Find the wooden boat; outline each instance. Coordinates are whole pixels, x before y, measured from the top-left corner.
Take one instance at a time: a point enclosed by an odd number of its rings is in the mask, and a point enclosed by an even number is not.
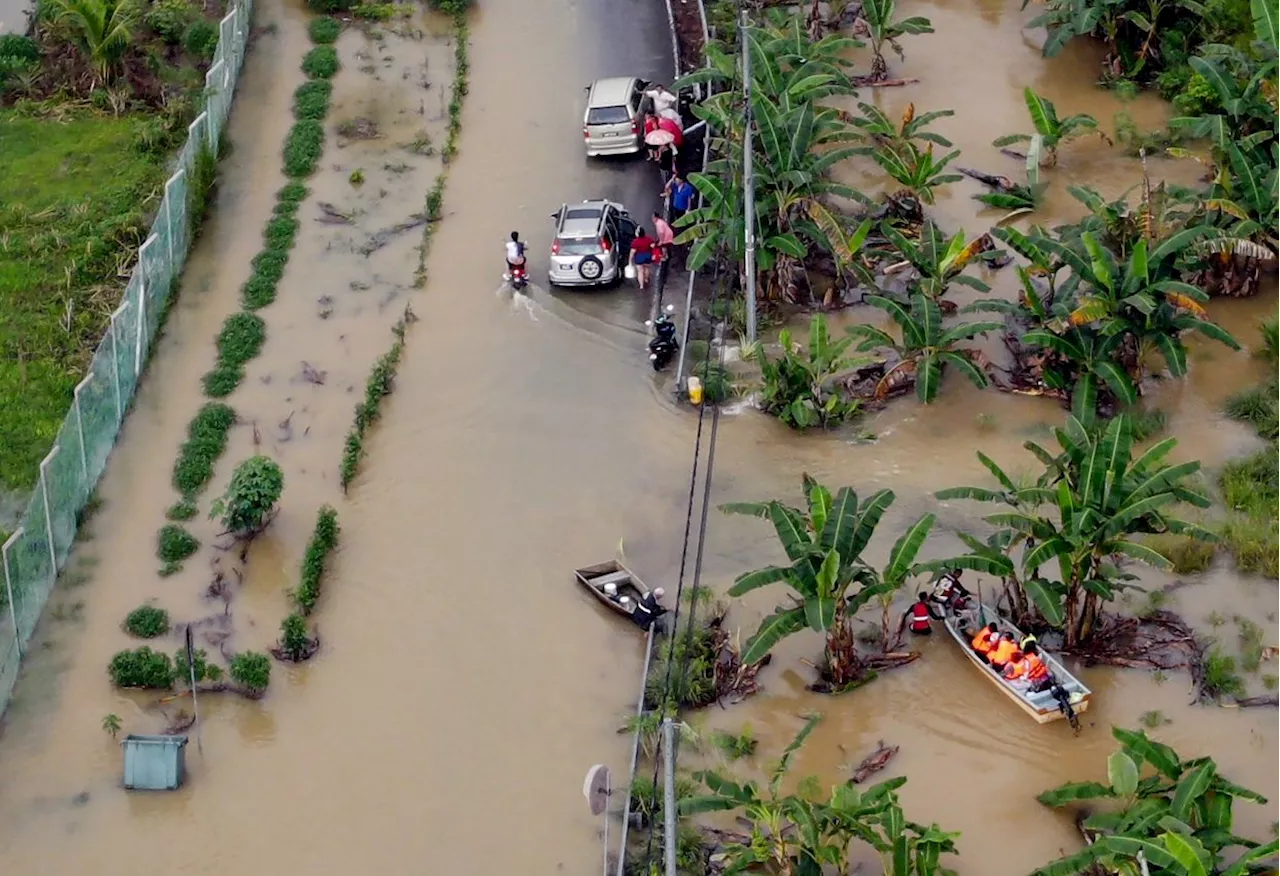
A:
[[[946,610],[944,623],[947,630],[969,660],[1010,699],[1041,725],[1069,717],[1074,725],[1074,716],[1087,711],[1093,693],[1067,670],[1057,658],[1042,648],[1039,653],[1062,691],[1052,688],[1037,692],[1022,690],[1007,681],[971,648],[971,636],[966,635],[961,621],[952,610]],[[1001,632],[1011,632],[1017,641],[1021,641],[1024,634],[1008,621],[998,616],[994,610],[984,606],[980,613],[983,623],[996,622]],[[1062,699],[1069,701],[1071,716],[1063,705]]]
[[[635,622],[634,614],[636,601],[649,597],[650,590],[642,580],[616,559],[574,570],[577,582],[609,609]],[[617,589],[617,598],[606,595],[605,586],[612,583]],[[629,607],[622,604],[620,599],[625,596],[630,599]]]

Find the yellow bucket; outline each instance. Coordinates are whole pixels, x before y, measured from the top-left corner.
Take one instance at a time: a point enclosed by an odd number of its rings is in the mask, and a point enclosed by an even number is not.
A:
[[[703,398],[703,386],[700,379],[694,376],[689,376],[687,386],[688,396],[691,403],[695,405],[701,405]]]

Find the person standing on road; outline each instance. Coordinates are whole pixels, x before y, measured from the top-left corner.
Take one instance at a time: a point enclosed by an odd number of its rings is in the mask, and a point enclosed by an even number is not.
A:
[[[653,257],[656,241],[648,235],[644,227],[638,227],[630,248],[630,263],[635,267],[636,279],[640,290],[646,289],[651,275]]]
[[[675,235],[671,225],[662,217],[661,213],[655,211],[652,216],[657,246],[657,250],[660,254],[660,261],[665,262],[670,258],[671,250]]]
[[[696,193],[694,186],[683,176],[679,174],[674,174],[664,189],[663,195],[670,198],[670,210],[673,225],[677,223],[680,217],[684,215],[692,206],[693,198]]]

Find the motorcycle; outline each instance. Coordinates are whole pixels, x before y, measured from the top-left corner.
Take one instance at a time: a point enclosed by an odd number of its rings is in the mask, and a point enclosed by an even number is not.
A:
[[[659,313],[655,320],[646,321],[645,326],[653,328],[655,335],[648,344],[649,356],[655,371],[660,371],[668,365],[679,349],[679,342],[675,339],[676,326],[670,315],[674,313],[675,309],[674,305],[667,305],[663,312]]]
[[[516,266],[510,266],[507,272],[503,276],[504,281],[511,285],[514,290],[518,292],[523,291],[528,284],[527,265],[518,265]]]

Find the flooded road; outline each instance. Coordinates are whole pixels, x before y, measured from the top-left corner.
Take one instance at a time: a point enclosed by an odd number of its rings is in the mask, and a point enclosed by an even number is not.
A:
[[[288,477],[280,517],[252,549],[246,585],[234,601],[234,648],[265,648],[274,638],[318,504],[335,503],[344,531],[316,618],[324,649],[301,668],[276,667],[264,701],[203,697],[202,753],[190,748],[188,787],[167,796],[126,795],[118,789],[120,751],[100,727],[103,714],[120,714],[127,732],[157,732],[164,722],[144,697],[110,691],[102,667],[127,640],[117,627],[126,611],[152,597],[182,620],[222,610],[199,598],[213,553],[207,546],[179,576],[156,580],[152,538],[172,497],[168,469],[213,354],[211,339],[235,303],[280,178],[278,154],[307,36],[299,8],[264,2],[235,111],[219,206],[193,257],[182,297],[102,487],[104,505],[47,615],[0,740],[0,856],[7,872],[135,874],[144,848],[177,874],[249,873],[270,868],[333,874],[594,872],[600,863],[594,824],[580,798],[581,776],[596,761],[625,772],[626,740],[614,732],[636,696],[642,645],[572,586],[572,568],[612,557],[622,539],[628,563],[651,584],[675,585],[696,421],[672,404],[643,353],[648,300],[634,292],[533,294],[528,310],[497,294],[500,244],[514,228],[532,245],[534,283],[542,283],[553,212],[561,202],[609,196],[644,218],[656,203],[658,179],[638,163],[585,161],[581,143],[580,89],[596,77],[625,74],[669,79],[669,40],[662,3],[486,0],[472,18],[471,77],[460,144],[421,291],[413,289],[418,231],[400,235],[364,256],[369,237],[419,211],[440,162],[402,148],[422,133],[438,144],[450,74],[447,22],[429,17],[342,37],[327,148],[279,300],[265,311],[269,341],[231,402],[243,417],[209,494],[221,491],[234,463],[258,449],[279,459]],[[1230,777],[1273,796],[1277,771],[1275,712],[1187,708],[1186,680],[1094,669],[1084,675],[1097,694],[1083,734],[1025,723],[942,639],[926,643],[924,659],[846,698],[819,698],[802,690],[817,639],[797,637],[760,677],[766,692],[743,706],[698,717],[712,726],[757,728],[762,760],[776,755],[810,710],[827,713],[795,770],[836,781],[882,738],[903,748],[889,770],[911,775],[903,799],[911,818],[963,831],[961,873],[1020,874],[1075,845],[1068,820],[1041,809],[1030,796],[1061,781],[1103,777],[1111,722],[1133,727],[1142,713],[1160,709],[1173,722],[1158,732],[1186,756],[1213,753]],[[859,425],[881,439],[864,445],[846,434],[800,436],[753,412],[726,419],[719,434],[713,502],[798,496],[800,472],[867,491],[891,485],[900,497],[871,553],[882,559],[909,518],[937,509],[943,532],[927,549],[937,557],[959,546],[949,533],[974,524],[975,509],[960,502],[936,509],[931,490],[981,479],[975,447],[1017,470],[1023,441],[1062,419],[1056,404],[948,384],[939,403],[925,410],[906,400]],[[1092,62],[1069,54],[1049,65],[1022,42],[1016,5],[955,0],[903,10],[932,16],[940,34],[906,43],[908,59],[893,68],[923,81],[882,99],[958,109],[948,133],[971,150],[964,164],[994,170],[981,144],[1026,124],[1020,88],[1031,81],[1068,112],[1110,113],[1113,102],[1084,85]],[[1249,432],[1219,415],[1220,400],[1257,371],[1246,354],[1195,345],[1191,380],[1156,393],[1185,452],[1213,464],[1256,445]],[[349,496],[337,490],[337,460],[363,380],[407,301],[417,313],[397,382]],[[736,574],[777,559],[764,523],[712,515],[703,581],[723,590]],[[1274,582],[1241,580],[1222,570],[1174,594],[1173,603],[1199,618],[1221,603],[1258,617],[1275,641]],[[1070,145],[1062,165],[1112,195],[1136,183],[1135,164]],[[1211,314],[1243,336],[1268,301],[1215,303]],[[939,208],[945,225],[979,227],[963,183]],[[763,593],[732,607],[731,622],[750,632],[775,598]],[[337,142],[336,128],[357,118],[373,121],[378,138]],[[1242,814],[1241,833],[1264,834],[1273,816],[1258,807]],[[317,224],[319,201],[354,217],[351,226]],[[1071,214],[1052,199],[1041,220],[1052,225]],[[300,379],[302,361],[327,374],[320,386]],[[960,802],[996,798],[986,809]]]

